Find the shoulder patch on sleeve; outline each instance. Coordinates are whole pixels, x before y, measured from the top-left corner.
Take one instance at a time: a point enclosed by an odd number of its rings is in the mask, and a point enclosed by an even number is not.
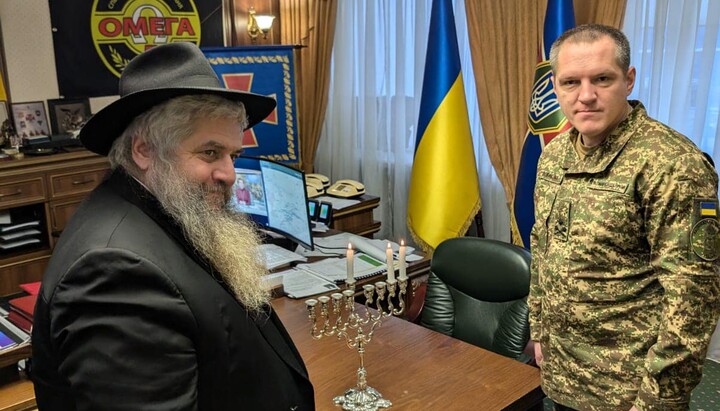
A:
[[[693,226],[690,240],[691,248],[694,254],[701,259],[707,261],[716,261],[720,256],[720,223],[718,220],[718,203],[717,199],[694,199],[693,222]]]
[[[710,217],[717,217],[717,210],[718,204],[716,200],[705,200],[699,199],[701,200],[696,200],[697,205],[696,205],[698,213],[701,218]]]

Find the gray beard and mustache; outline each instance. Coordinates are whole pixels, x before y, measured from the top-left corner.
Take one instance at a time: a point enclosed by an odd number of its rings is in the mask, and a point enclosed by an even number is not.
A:
[[[258,311],[269,303],[270,293],[262,286],[262,276],[268,272],[258,261],[257,247],[260,242],[252,223],[242,214],[231,210],[226,206],[232,194],[231,189],[224,184],[213,186],[191,182],[172,166],[156,161],[147,173],[145,183],[162,205],[167,213],[179,223],[187,240],[204,257],[209,261],[242,304],[250,311]]]

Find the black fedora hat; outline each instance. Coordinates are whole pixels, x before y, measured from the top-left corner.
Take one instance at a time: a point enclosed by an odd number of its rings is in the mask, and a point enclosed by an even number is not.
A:
[[[248,119],[248,129],[267,117],[276,106],[275,100],[266,96],[233,90],[224,88],[203,53],[195,44],[186,42],[177,42],[151,48],[132,59],[122,72],[119,83],[119,93],[121,97],[98,112],[84,125],[79,134],[79,138],[87,149],[102,155],[107,155],[112,145],[134,118],[156,105],[172,98],[187,95],[211,94],[218,95],[227,99],[244,103]]]

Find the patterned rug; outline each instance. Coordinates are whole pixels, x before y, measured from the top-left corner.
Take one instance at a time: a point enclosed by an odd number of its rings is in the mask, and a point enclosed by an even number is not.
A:
[[[720,410],[720,363],[707,358],[703,367],[703,377],[699,385],[693,390],[690,405],[690,410],[699,411],[715,411]]]

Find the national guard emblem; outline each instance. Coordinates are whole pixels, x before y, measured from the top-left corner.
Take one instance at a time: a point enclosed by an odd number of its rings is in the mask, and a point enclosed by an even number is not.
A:
[[[129,61],[137,55],[149,48],[171,42],[186,41],[200,45],[201,27],[201,20],[193,0],[94,0],[90,18],[92,38],[96,51],[108,70],[118,77]]]
[[[557,133],[563,130],[567,122],[566,118],[560,110],[560,106],[551,81],[552,73],[549,61],[543,61],[537,65],[535,75],[528,114],[528,128],[534,134]]]

